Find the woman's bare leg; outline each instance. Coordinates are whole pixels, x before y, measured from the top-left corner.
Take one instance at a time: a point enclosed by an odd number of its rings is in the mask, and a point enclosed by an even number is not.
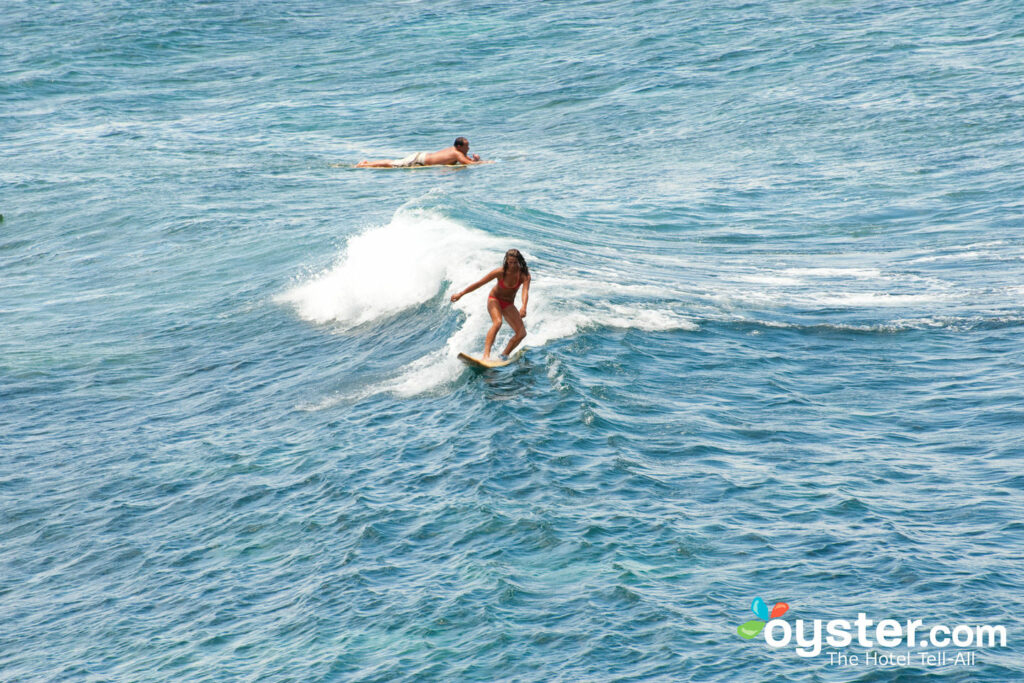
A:
[[[519,344],[527,335],[524,324],[519,312],[514,305],[505,308],[502,312],[505,319],[512,328],[515,334],[510,340],[504,352],[507,357]]]
[[[488,299],[488,304],[487,308],[492,320],[492,324],[487,334],[485,341],[485,346],[483,355],[483,359],[489,359],[492,346],[497,333],[501,326],[502,322],[502,315],[500,307],[496,300],[492,299]]]

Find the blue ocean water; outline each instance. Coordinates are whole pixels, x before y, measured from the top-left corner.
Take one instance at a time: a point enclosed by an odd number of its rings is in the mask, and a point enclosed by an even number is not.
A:
[[[1008,0],[937,2],[370,2],[5,2],[0,17],[0,618],[0,680],[265,681],[1015,680],[1024,677],[1021,627],[1024,610],[1024,8]],[[826,652],[811,658],[737,636],[754,597],[789,603],[788,619],[921,618],[930,624],[1004,624],[1008,646],[976,648],[975,665],[831,665]],[[507,248],[521,248],[533,273],[524,361],[498,372],[469,371],[454,354],[483,347],[486,288],[451,304],[447,297],[498,265]],[[493,165],[464,169],[356,170],[355,162],[447,147],[458,134]]]

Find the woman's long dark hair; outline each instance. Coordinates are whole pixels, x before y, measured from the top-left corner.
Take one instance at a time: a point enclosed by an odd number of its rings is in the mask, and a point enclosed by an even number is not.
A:
[[[520,269],[521,278],[530,276],[529,270],[525,260],[521,253],[516,249],[509,249],[506,253],[503,260],[502,275],[502,281],[504,282],[508,267],[509,259],[510,257],[514,257],[517,261]]]

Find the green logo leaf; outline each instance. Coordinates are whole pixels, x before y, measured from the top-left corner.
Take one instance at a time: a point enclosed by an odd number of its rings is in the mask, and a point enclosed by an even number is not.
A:
[[[748,640],[753,638],[759,634],[763,629],[766,623],[765,621],[759,620],[751,620],[740,625],[737,630],[740,637]]]

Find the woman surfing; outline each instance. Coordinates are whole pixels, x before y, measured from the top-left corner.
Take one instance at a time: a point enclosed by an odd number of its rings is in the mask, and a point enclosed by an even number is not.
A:
[[[530,277],[529,269],[522,254],[517,249],[510,249],[505,254],[502,267],[490,271],[483,278],[450,297],[451,301],[456,303],[462,296],[479,288],[492,280],[497,280],[488,297],[487,308],[492,320],[492,324],[486,337],[482,360],[489,360],[491,349],[497,333],[501,326],[503,316],[515,333],[501,355],[503,360],[507,360],[508,356],[526,336],[525,326],[522,319],[526,317]],[[515,294],[522,285],[522,308],[517,311],[514,304]]]

